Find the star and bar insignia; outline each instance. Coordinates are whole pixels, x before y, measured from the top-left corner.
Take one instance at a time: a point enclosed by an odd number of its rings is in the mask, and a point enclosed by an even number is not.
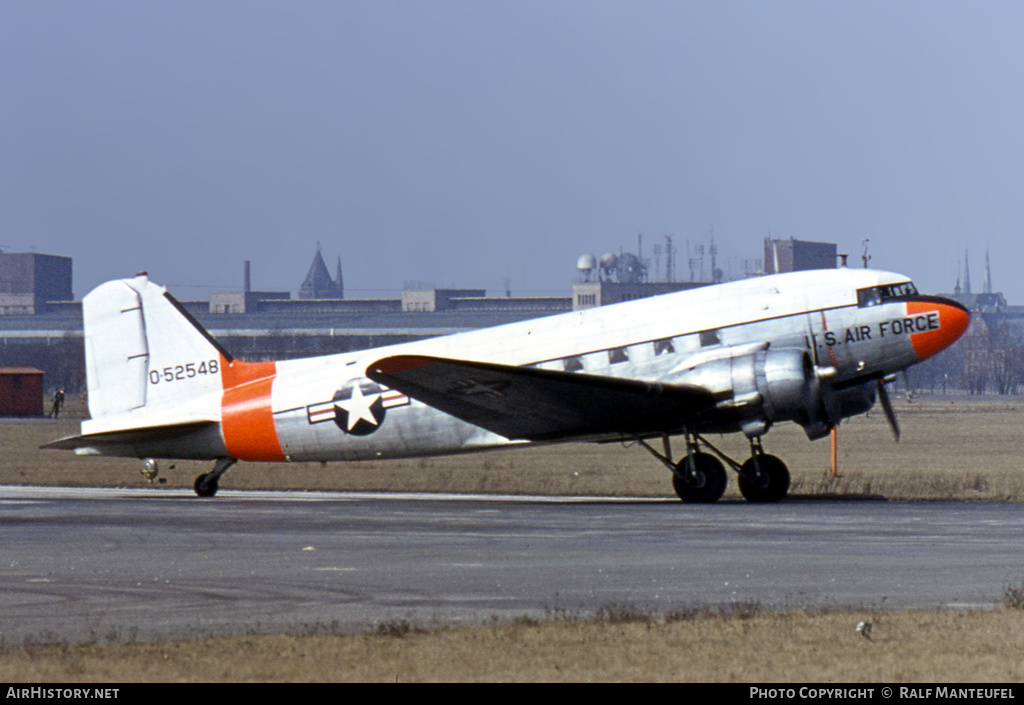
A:
[[[384,420],[387,409],[410,404],[410,400],[406,395],[382,386],[370,380],[363,378],[348,381],[336,391],[331,400],[307,406],[307,417],[310,424],[334,421],[341,430],[350,435],[363,436],[371,434],[379,428]]]

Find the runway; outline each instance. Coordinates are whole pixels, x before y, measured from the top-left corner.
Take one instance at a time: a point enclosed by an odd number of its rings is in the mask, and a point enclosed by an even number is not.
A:
[[[226,633],[364,629],[378,624],[482,621],[567,612],[582,615],[604,607],[633,607],[654,611],[748,603],[774,607],[847,606],[870,608],[995,606],[1006,586],[1021,587],[1024,571],[1020,543],[1024,530],[1024,505],[993,503],[908,503],[873,501],[787,501],[773,506],[737,502],[698,507],[673,501],[558,498],[222,491],[215,499],[199,499],[187,491],[0,487],[0,636],[3,644],[156,639]]]

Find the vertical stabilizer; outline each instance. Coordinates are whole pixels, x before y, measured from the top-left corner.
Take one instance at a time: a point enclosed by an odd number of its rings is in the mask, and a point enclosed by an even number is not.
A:
[[[151,282],[144,273],[132,278],[105,283],[83,298],[83,310],[89,410],[93,421],[119,416],[118,426],[124,426],[129,420],[140,425],[158,420],[162,423],[219,418],[222,387],[222,371],[231,358],[164,288]]]

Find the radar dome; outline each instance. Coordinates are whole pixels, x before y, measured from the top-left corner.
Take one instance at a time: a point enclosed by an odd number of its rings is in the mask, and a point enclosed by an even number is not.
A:
[[[584,276],[586,280],[589,280],[590,273],[593,271],[597,264],[596,259],[592,254],[582,254],[577,261],[577,268]]]
[[[645,282],[647,277],[646,268],[639,258],[635,255],[631,253],[623,253],[619,258],[617,269],[617,278],[620,283],[630,283],[632,284]]]

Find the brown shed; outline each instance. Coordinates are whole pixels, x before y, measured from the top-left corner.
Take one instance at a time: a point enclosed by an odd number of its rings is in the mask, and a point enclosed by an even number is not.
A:
[[[44,415],[44,389],[43,382],[44,372],[35,368],[21,367],[0,367],[0,416],[17,416]]]

